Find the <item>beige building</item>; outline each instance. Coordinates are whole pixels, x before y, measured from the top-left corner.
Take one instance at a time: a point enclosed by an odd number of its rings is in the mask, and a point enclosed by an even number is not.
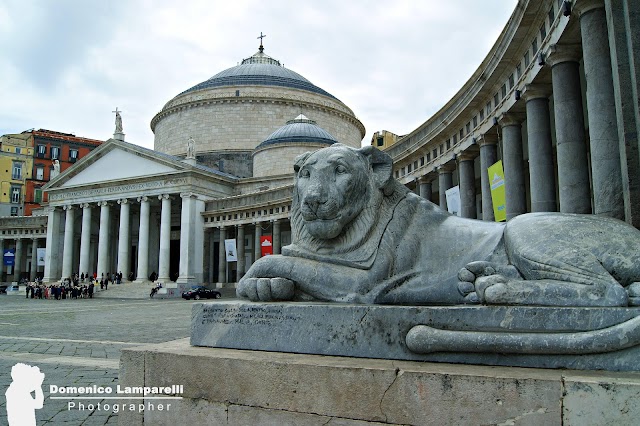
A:
[[[370,145],[382,150],[386,149],[390,147],[397,142],[397,140],[401,137],[393,133],[386,130],[381,130],[383,131],[378,131],[373,134]]]

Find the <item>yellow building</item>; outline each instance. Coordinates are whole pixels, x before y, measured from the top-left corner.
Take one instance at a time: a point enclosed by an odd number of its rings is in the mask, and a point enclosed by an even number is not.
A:
[[[26,188],[26,179],[31,178],[33,167],[33,145],[30,132],[21,134],[8,134],[0,137],[0,217],[7,216],[22,216],[24,213],[24,204]]]
[[[397,141],[400,136],[385,130],[375,132],[371,140],[371,145],[379,149],[383,150],[391,146]]]

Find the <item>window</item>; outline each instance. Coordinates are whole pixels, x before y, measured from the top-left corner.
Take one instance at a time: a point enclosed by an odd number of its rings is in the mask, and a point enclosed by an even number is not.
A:
[[[473,125],[474,129],[476,126],[477,128],[478,122],[477,116],[474,116],[472,122],[473,120]]]
[[[18,207],[11,207],[11,216],[18,216]]]
[[[538,45],[537,38],[534,38],[533,42],[532,43],[532,55],[535,55],[538,50]]]
[[[16,162],[13,163],[12,175],[12,179],[15,180],[21,180],[22,178],[22,163]]]
[[[544,21],[540,29],[540,31],[541,40],[544,40],[546,36],[547,32],[546,31],[546,24]]]
[[[405,168],[404,166],[401,170],[401,176],[404,176],[406,173]]]
[[[34,191],[34,202],[39,204],[42,203],[42,190],[37,188]]]
[[[407,172],[410,173],[412,172],[412,164],[409,164],[407,167]]]
[[[399,177],[399,172],[397,169],[395,172],[396,179],[400,178]]]
[[[439,148],[440,150],[440,154],[441,156],[444,152],[444,144],[441,144]]]
[[[470,133],[471,129],[471,124],[469,121],[466,125],[466,132],[467,134]]]
[[[19,187],[12,187],[11,192],[11,203],[18,203],[20,202],[21,188]]]
[[[38,158],[44,158],[46,155],[46,145],[38,145],[37,148],[37,152],[36,154]]]
[[[514,85],[514,74],[512,73],[509,77],[508,81],[509,85],[509,89],[512,89]]]
[[[60,149],[61,148],[52,146],[51,149],[51,159],[59,159],[60,151]]]
[[[446,148],[448,151],[451,147],[451,142],[449,138],[446,142]]]
[[[418,167],[418,161],[416,160],[413,165],[414,166],[414,170],[416,170]]]
[[[377,140],[377,146],[380,147],[384,145],[384,138],[382,137],[378,137]]]
[[[425,162],[425,158],[423,157],[421,157],[420,160],[420,166],[424,166]],[[429,155],[428,153],[427,156]]]
[[[499,103],[499,97],[497,92],[494,96],[494,107],[497,108]]]
[[[516,66],[516,75],[519,80],[520,78],[522,73],[521,70],[521,65],[519,62]]]
[[[553,4],[552,2],[551,7],[548,15],[549,21],[550,28],[555,19],[555,9]]]
[[[431,161],[431,155],[432,154],[428,153],[426,155],[426,161],[429,162]]]
[[[463,129],[460,129],[459,133],[459,137],[462,142],[463,136],[464,138],[464,133]]]
[[[489,101],[486,105],[486,112],[487,116],[490,115],[491,111],[491,101]]]
[[[78,150],[74,149],[70,149],[69,152],[69,160],[70,162],[74,162],[77,161],[78,155]]]
[[[21,152],[22,152],[20,147],[16,147],[15,149],[15,153],[17,154],[21,154]]]
[[[529,51],[526,51],[524,57],[524,61],[525,67],[528,67],[530,63],[530,60]]]
[[[438,154],[437,149],[434,149],[432,152],[434,160],[436,157],[437,159]]]
[[[479,112],[480,120],[484,120],[484,111],[482,108]]]
[[[457,144],[458,140],[457,139],[457,135],[453,135],[453,143],[454,145]]]
[[[36,179],[39,180],[44,180],[44,167],[42,166],[37,166],[36,169]]]
[[[507,91],[506,84],[503,84],[501,88],[501,92],[502,98],[505,98],[507,93]]]

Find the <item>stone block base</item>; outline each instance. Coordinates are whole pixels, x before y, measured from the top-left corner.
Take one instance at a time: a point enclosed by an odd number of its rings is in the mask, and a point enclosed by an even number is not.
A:
[[[121,411],[117,417],[121,425],[207,424],[224,425],[270,424],[287,425],[319,425],[329,423],[339,425],[384,424],[436,425],[453,424],[566,425],[636,424],[640,414],[640,406],[636,402],[640,394],[640,375],[632,373],[594,372],[481,366],[326,356],[211,348],[192,347],[186,338],[177,341],[122,350],[119,386],[160,386],[183,385],[183,399],[164,401],[172,406],[161,411]]]

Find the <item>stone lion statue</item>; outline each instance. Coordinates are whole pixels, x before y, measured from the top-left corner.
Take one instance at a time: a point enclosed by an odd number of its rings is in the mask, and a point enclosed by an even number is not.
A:
[[[292,244],[283,248],[283,254],[264,257],[255,262],[238,284],[237,295],[254,301],[307,300],[359,303],[424,305],[474,303],[561,306],[623,306],[640,304],[640,231],[621,221],[597,216],[553,213],[535,213],[518,216],[505,224],[460,218],[449,214],[430,202],[412,193],[392,177],[392,158],[371,146],[358,149],[336,144],[312,153],[306,153],[296,159],[291,221]]]

